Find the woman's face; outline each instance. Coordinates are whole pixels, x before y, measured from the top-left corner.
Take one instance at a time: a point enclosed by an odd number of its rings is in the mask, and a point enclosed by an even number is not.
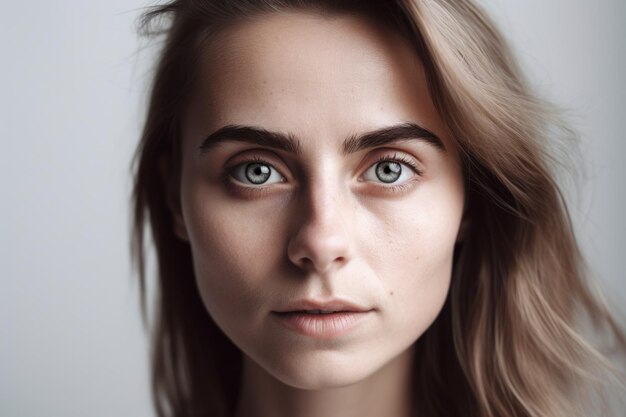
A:
[[[310,389],[346,385],[366,378],[406,351],[433,322],[442,308],[450,283],[453,251],[463,212],[464,191],[458,153],[434,107],[419,59],[404,39],[360,17],[344,15],[325,18],[311,13],[282,13],[263,16],[225,29],[205,47],[198,90],[184,123],[180,214],[177,218],[177,235],[190,241],[198,288],[209,314],[228,337],[258,366],[288,385]],[[326,301],[332,299],[347,300],[369,311],[365,313],[346,313],[338,319],[309,315],[295,317],[305,329],[296,331],[279,311],[289,310],[296,300]],[[348,330],[340,326],[358,315],[359,321]]]

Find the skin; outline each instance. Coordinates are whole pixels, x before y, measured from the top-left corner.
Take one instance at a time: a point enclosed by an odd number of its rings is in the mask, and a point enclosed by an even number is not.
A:
[[[204,48],[200,83],[184,122],[180,210],[176,215],[176,233],[190,242],[198,287],[209,314],[244,354],[243,386],[237,417],[408,416],[411,405],[409,379],[413,345],[439,314],[449,289],[453,251],[463,217],[464,188],[458,153],[429,96],[422,64],[407,42],[398,35],[356,15],[320,16],[312,12],[273,13],[225,28]],[[344,336],[324,340],[304,336],[286,328],[270,313],[297,299],[327,299],[340,296],[375,310],[364,324]],[[222,143],[204,154],[197,149],[209,134],[228,124],[249,125],[296,136],[301,141],[302,155],[236,141]],[[404,122],[414,122],[436,134],[446,147],[444,151],[424,141],[405,141],[343,155],[340,146],[348,136]],[[394,184],[382,182],[375,173],[379,157],[396,155],[415,162],[423,173],[419,176],[402,163],[403,176]],[[245,157],[260,157],[273,172],[268,184],[255,185],[245,178]],[[241,166],[231,188],[225,185],[223,173],[233,166]],[[400,183],[409,184],[403,191],[391,192],[389,187]]]

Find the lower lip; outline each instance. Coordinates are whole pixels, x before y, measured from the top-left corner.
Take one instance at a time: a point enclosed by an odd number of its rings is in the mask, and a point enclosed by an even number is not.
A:
[[[325,339],[337,337],[346,334],[354,329],[368,319],[372,310],[363,312],[342,312],[326,314],[292,313],[273,313],[277,318],[290,329],[307,336]]]

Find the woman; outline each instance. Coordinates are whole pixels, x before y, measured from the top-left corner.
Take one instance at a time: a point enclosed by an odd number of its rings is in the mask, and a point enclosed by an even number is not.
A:
[[[484,13],[470,1],[191,0],[171,2],[144,15],[144,30],[157,18],[171,19],[155,76],[144,133],[136,155],[134,250],[144,288],[144,221],[148,219],[158,260],[158,301],[153,343],[153,378],[156,407],[160,416],[567,416],[588,414],[583,394],[589,393],[597,365],[612,368],[578,333],[581,312],[615,335],[621,353],[626,349],[626,339],[613,318],[588,287],[585,269],[553,171],[552,145],[558,133],[569,133],[549,106],[531,95],[504,41]]]

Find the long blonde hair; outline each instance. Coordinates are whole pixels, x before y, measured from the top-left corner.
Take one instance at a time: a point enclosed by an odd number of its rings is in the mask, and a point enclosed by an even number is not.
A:
[[[135,158],[133,254],[139,272],[143,312],[146,308],[145,227],[148,223],[156,251],[158,279],[152,346],[153,393],[158,416],[229,416],[233,412],[239,393],[242,354],[217,326],[206,311],[196,289],[189,244],[176,238],[168,202],[176,200],[180,178],[180,127],[184,105],[195,80],[196,57],[203,41],[225,26],[239,19],[287,10],[307,10],[322,13],[354,13],[373,18],[406,36],[425,65],[431,95],[461,154],[467,190],[467,204],[470,223],[463,242],[456,247],[451,288],[442,311],[430,328],[417,340],[414,376],[415,416],[567,416],[586,415],[580,393],[590,392],[600,368],[621,375],[581,334],[579,317],[586,317],[612,337],[621,355],[626,351],[626,336],[590,284],[589,274],[574,237],[571,222],[554,173],[560,161],[557,140],[575,137],[552,106],[535,96],[523,78],[506,42],[485,13],[470,0],[219,0],[176,0],[149,10],[142,16],[141,30],[147,36],[166,36],[156,70],[144,130]],[[163,179],[159,161],[166,155],[173,159],[172,169]]]

